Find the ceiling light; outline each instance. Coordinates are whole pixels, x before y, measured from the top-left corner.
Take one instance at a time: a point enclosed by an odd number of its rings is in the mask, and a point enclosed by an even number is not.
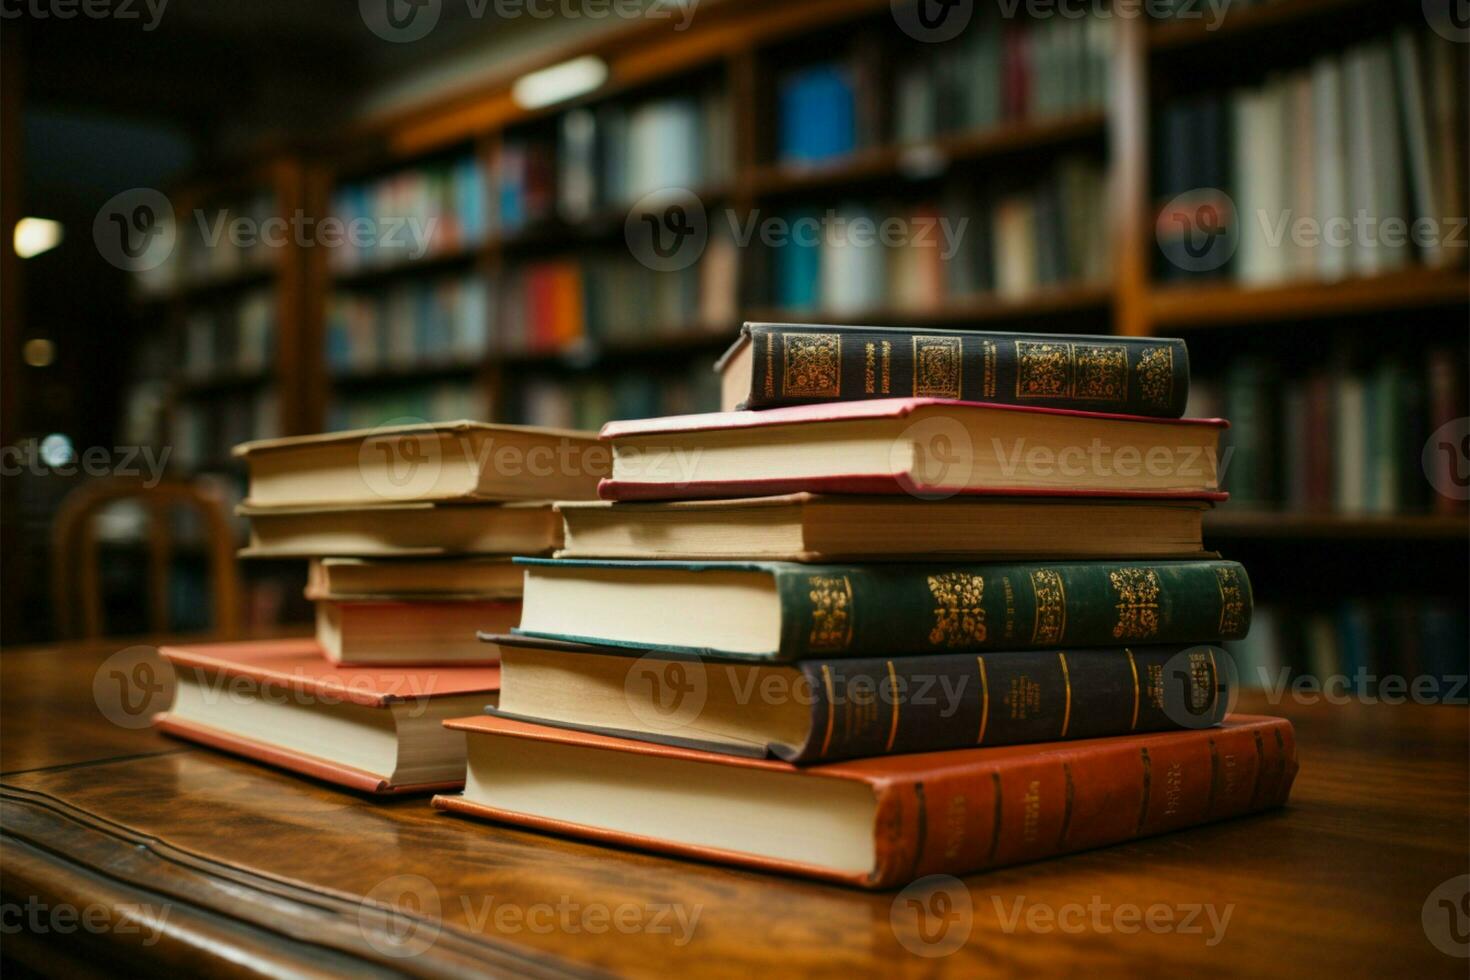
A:
[[[524,75],[515,82],[512,89],[512,98],[523,108],[534,109],[552,105],[594,91],[604,83],[608,76],[608,67],[602,59],[589,55],[580,57]]]

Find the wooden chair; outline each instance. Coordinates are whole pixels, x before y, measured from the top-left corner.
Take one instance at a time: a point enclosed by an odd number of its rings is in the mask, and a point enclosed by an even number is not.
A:
[[[223,638],[237,637],[240,626],[239,597],[233,533],[225,503],[212,491],[198,484],[166,480],[149,487],[136,479],[115,477],[93,481],[77,488],[63,500],[52,527],[52,603],[58,639],[71,638],[76,620],[76,603],[80,601],[82,638],[93,639],[104,635],[95,517],[106,507],[125,500],[137,500],[148,512],[148,592],[150,632],[169,633],[169,582],[175,547],[169,517],[178,508],[193,509],[202,519],[210,577],[213,631]]]

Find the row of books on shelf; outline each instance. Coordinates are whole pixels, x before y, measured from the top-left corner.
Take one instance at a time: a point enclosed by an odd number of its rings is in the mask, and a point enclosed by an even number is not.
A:
[[[596,377],[561,378],[533,377],[512,388],[507,395],[507,419],[513,422],[562,428],[595,429],[608,420],[645,418],[715,411],[719,405],[718,379],[708,369],[707,361],[702,360],[682,370],[653,371],[637,368],[602,373]]]
[[[630,103],[608,102],[593,108],[576,108],[560,116],[556,140],[556,205],[563,220],[577,221],[604,210],[623,208],[647,194],[669,188],[696,189],[718,187],[730,179],[733,166],[733,124],[728,93],[720,86],[710,85],[694,95],[665,96]],[[500,184],[504,228],[514,230],[511,214],[527,223],[546,216],[544,210],[526,206],[532,201],[546,208],[544,195],[525,196],[523,186]]]
[[[475,363],[486,354],[490,326],[489,289],[483,275],[471,274],[397,282],[375,291],[341,290],[334,293],[328,306],[326,352],[328,368],[336,374],[366,373],[374,370]]]
[[[248,290],[229,300],[195,308],[185,319],[183,335],[183,375],[192,380],[201,380],[219,376],[251,374],[267,370],[273,362],[277,328],[275,292],[269,288]]]
[[[455,381],[395,385],[360,391],[336,392],[327,409],[327,429],[331,431],[352,430],[376,427],[393,421],[474,418],[487,418],[490,414],[488,394],[484,386],[471,381]]]
[[[273,386],[263,386],[247,392],[233,392],[210,398],[178,400],[173,406],[170,418],[170,443],[173,447],[170,465],[186,472],[217,468],[224,462],[228,447],[250,439],[272,438],[280,433],[279,397]]]
[[[134,257],[143,267],[136,276],[137,289],[145,296],[160,296],[186,286],[204,285],[267,270],[273,266],[281,239],[270,233],[269,220],[280,218],[278,197],[271,190],[259,190],[232,204],[201,206],[189,212],[154,215],[151,206],[137,213],[137,220],[150,222],[137,230],[145,233],[145,253]]]
[[[602,251],[575,258],[548,259],[509,267],[500,281],[496,298],[494,335],[497,348],[509,352],[541,352],[573,349],[584,343],[636,342],[694,331],[707,324],[730,324],[734,316],[738,261],[734,244],[726,237],[711,238],[700,261],[678,270],[656,271],[645,266],[627,252]]]
[[[917,45],[900,55],[887,83],[881,46],[859,37],[847,58],[800,65],[781,74],[777,90],[777,159],[798,164],[824,160],[888,142],[920,143],[947,133],[985,130],[1005,123],[1058,117],[1102,108],[1107,103],[1111,72],[1112,18],[1095,16],[1059,17],[1041,20],[1011,20],[979,10],[959,37],[937,45]]]
[[[1430,31],[1405,27],[1251,86],[1204,94],[1167,104],[1159,116],[1155,186],[1161,203],[1157,276],[1165,280],[1224,274],[1248,283],[1375,274],[1416,262],[1436,267],[1464,261],[1465,166],[1462,146],[1464,55],[1455,44]],[[1235,251],[1201,249],[1232,221],[1239,233]]]
[[[1250,635],[1225,645],[1233,657],[1241,688],[1283,693],[1288,699],[1294,690],[1312,697],[1324,691],[1336,697],[1383,696],[1464,703],[1470,694],[1464,684],[1470,665],[1467,661],[1467,621],[1463,604],[1418,595],[1381,598],[1354,598],[1329,609],[1289,609],[1271,605],[1258,606]]]
[[[1085,156],[1067,156],[1025,186],[955,191],[935,205],[881,207],[853,203],[823,212],[815,210],[791,211],[781,217],[792,234],[778,247],[769,248],[771,278],[769,293],[780,309],[852,312],[874,309],[919,310],[936,308],[948,300],[983,295],[1019,300],[1047,286],[1107,281],[1110,265],[1107,183],[1102,167]]]
[[[1456,477],[1453,457],[1426,446],[1433,432],[1464,413],[1466,359],[1464,351],[1438,347],[1419,357],[1384,356],[1371,366],[1355,367],[1346,354],[1297,378],[1286,376],[1276,361],[1246,354],[1232,361],[1220,382],[1196,381],[1192,388],[1191,415],[1231,417],[1225,483],[1236,506],[1284,506],[1293,511],[1390,514],[1430,510],[1447,513],[1463,513],[1463,504],[1433,489],[1435,485],[1450,486]],[[1425,465],[1444,472],[1436,479],[1426,472]]]
[[[331,201],[332,215],[341,222],[344,231],[342,243],[328,250],[330,269],[340,274],[451,253],[483,243],[489,232],[490,217],[485,177],[479,159],[471,151],[450,159],[440,159],[373,179],[344,183],[336,188]]]

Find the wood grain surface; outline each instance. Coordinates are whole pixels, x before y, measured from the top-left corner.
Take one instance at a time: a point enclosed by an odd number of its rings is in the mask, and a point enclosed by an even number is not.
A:
[[[109,670],[137,667],[114,643],[7,650],[0,657],[0,827],[5,845],[0,870],[7,964],[79,975],[122,969],[209,970],[226,975],[371,973],[661,976],[1031,974],[1465,976],[1466,964],[1433,946],[1421,918],[1432,889],[1467,870],[1467,816],[1470,812],[1470,730],[1463,707],[1240,703],[1241,710],[1289,715],[1299,728],[1301,771],[1291,803],[1282,811],[973,877],[917,899],[937,917],[918,922],[911,892],[877,894],[588,845],[437,814],[422,797],[380,802],[170,739],[148,729],[119,727]],[[66,917],[92,909],[91,929]]]

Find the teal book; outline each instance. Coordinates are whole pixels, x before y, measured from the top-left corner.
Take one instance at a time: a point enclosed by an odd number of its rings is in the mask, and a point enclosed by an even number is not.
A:
[[[790,662],[797,660],[1129,645],[1210,643],[1243,638],[1249,628],[1253,594],[1243,566],[1222,560],[820,565],[783,562],[661,562],[516,558],[526,571],[520,635],[741,660]]]

